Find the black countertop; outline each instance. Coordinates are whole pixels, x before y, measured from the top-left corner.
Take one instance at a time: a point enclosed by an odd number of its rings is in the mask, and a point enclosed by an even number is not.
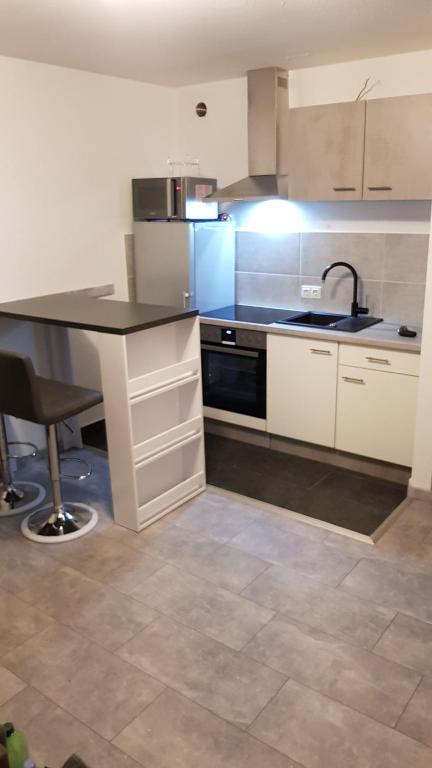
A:
[[[201,313],[202,318],[215,318],[223,320],[229,320],[241,322],[264,324],[267,325],[297,315],[302,310],[292,310],[280,308],[270,308],[257,306],[243,305],[229,305],[215,310],[207,311]]]
[[[197,310],[112,300],[100,299],[76,294],[60,293],[4,303],[0,303],[0,317],[112,334],[124,335],[166,324],[197,315]]]

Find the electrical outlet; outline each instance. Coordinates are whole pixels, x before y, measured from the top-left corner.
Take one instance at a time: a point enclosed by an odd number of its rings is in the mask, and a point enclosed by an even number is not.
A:
[[[309,299],[321,299],[321,286],[317,285],[301,285],[301,297]]]

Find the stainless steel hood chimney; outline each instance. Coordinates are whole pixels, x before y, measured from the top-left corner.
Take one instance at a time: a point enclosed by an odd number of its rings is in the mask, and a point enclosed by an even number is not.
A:
[[[274,67],[249,71],[247,75],[248,101],[248,156],[249,176],[210,195],[207,199],[222,201],[256,201],[288,196],[287,130],[288,112],[288,82],[287,71]]]

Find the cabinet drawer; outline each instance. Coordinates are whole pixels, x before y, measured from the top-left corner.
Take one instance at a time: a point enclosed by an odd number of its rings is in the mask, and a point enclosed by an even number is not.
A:
[[[339,365],[336,429],[336,449],[406,466],[411,466],[415,425],[417,386],[417,378],[411,375],[395,374],[388,375],[384,372]]]
[[[269,335],[267,358],[267,427],[269,432],[299,440],[327,446],[334,447],[338,343],[311,339],[288,337],[280,335]]]
[[[419,367],[420,355],[416,353],[402,352],[395,350],[379,349],[363,346],[341,344],[339,351],[339,364],[343,365],[403,374],[414,376],[419,376]]]

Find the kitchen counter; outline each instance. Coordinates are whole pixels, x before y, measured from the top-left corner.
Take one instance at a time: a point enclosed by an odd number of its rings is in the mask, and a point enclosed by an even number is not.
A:
[[[414,338],[405,338],[398,335],[397,331],[400,324],[389,323],[384,321],[356,333],[350,333],[320,328],[309,328],[277,323],[267,324],[228,320],[211,317],[200,316],[200,323],[233,328],[244,328],[275,334],[281,334],[319,340],[331,340],[346,344],[363,345],[378,348],[395,349],[419,354],[421,350],[421,330],[416,328],[418,335]]]
[[[201,391],[200,340],[198,311],[179,308],[100,299],[79,294],[62,293],[0,304],[0,317],[43,325],[47,353],[54,351],[51,368],[59,371],[61,359],[69,356],[67,328],[97,332],[96,343],[98,348],[107,436],[114,519],[120,525],[138,532],[205,489],[204,436]],[[64,375],[53,377],[73,383],[73,368],[68,365]],[[62,344],[52,346],[52,336],[61,338]]]
[[[199,311],[162,306],[96,298],[77,294],[61,293],[8,302],[0,303],[0,317],[45,324],[118,335],[125,335],[149,329],[197,315]]]

